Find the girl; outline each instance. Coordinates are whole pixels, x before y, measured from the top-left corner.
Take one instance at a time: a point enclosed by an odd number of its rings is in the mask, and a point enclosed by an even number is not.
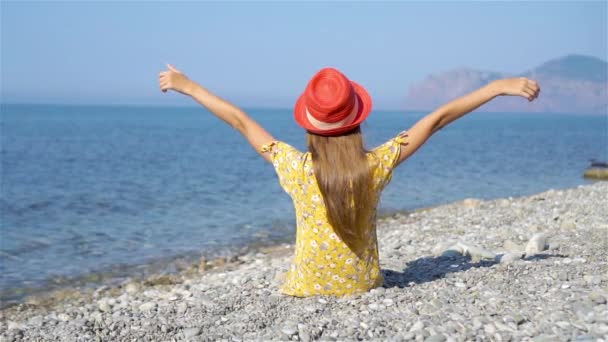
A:
[[[295,104],[294,117],[297,123],[306,130],[308,152],[302,152],[272,136],[242,110],[213,94],[187,77],[171,65],[167,65],[169,70],[160,73],[160,90],[174,90],[191,97],[243,135],[262,158],[273,164],[282,187],[293,200],[297,222],[295,255],[281,290],[285,294],[302,297],[316,295],[342,295],[364,292],[383,284],[383,278],[380,271],[376,233],[376,210],[381,192],[391,179],[393,169],[417,151],[435,132],[499,95],[518,95],[533,101],[541,90],[536,82],[522,77],[497,80],[440,107],[419,121],[406,132],[402,132],[375,149],[368,151],[364,148],[360,125],[369,116],[373,102],[365,89],[334,68],[324,68],[314,75]]]

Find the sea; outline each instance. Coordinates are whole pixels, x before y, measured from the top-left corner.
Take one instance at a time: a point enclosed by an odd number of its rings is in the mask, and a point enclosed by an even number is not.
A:
[[[295,218],[291,199],[280,187],[272,166],[261,158],[236,131],[200,107],[180,107],[2,104],[0,108],[1,161],[0,208],[0,300],[14,300],[41,289],[68,284],[75,279],[95,279],[95,273],[126,278],[151,265],[186,256],[210,258],[229,255],[254,245],[269,245],[293,241],[295,237]],[[608,161],[608,115],[521,113],[493,113],[473,112],[436,133],[421,149],[398,168],[381,198],[380,213],[388,214],[444,204],[468,198],[489,199],[527,195],[551,189],[569,188],[592,182],[581,177],[591,160]],[[374,111],[362,126],[367,148],[371,149],[407,129],[427,112]],[[262,124],[273,136],[302,150],[306,148],[304,131],[294,123],[291,109],[252,109],[247,112]]]

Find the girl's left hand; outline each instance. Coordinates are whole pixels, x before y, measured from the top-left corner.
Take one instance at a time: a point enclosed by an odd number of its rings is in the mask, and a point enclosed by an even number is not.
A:
[[[528,99],[528,101],[532,101],[538,97],[540,92],[540,88],[539,83],[535,81],[525,77],[515,77],[513,78],[508,78],[496,80],[494,82],[498,87],[500,94],[503,95],[520,96]]]
[[[190,95],[190,91],[192,83],[188,77],[180,71],[171,65],[167,63],[168,71],[160,72],[159,77],[159,82],[161,91],[166,92],[169,90],[174,90],[186,95]]]

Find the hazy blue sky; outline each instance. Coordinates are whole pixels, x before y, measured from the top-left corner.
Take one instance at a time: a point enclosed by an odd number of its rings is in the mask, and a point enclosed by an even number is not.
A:
[[[158,89],[158,74],[168,61],[210,89],[242,106],[291,106],[314,72],[325,66],[336,66],[369,89],[375,102],[375,108],[399,108],[409,85],[431,74],[460,66],[516,73],[533,67],[547,60],[572,53],[590,55],[607,59],[607,6],[605,1],[587,2],[399,2],[373,3],[351,2],[313,3],[242,2],[238,3],[184,2],[1,2],[1,70],[2,102],[179,104],[192,104],[189,100],[174,94],[163,94]]]

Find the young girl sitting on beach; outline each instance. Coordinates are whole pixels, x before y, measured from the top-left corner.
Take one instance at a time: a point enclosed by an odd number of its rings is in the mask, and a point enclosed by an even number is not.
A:
[[[437,131],[499,95],[512,95],[526,97],[530,102],[539,95],[540,89],[535,81],[522,77],[496,80],[468,94],[443,105],[420,120],[408,130],[400,133],[380,146],[370,151],[365,150],[360,125],[372,111],[372,100],[365,89],[334,68],[324,68],[314,75],[295,104],[294,119],[306,132],[308,151],[302,152],[270,135],[266,130],[239,108],[213,94],[187,77],[169,64],[168,70],[159,74],[160,90],[174,90],[191,97],[241,133],[262,157],[273,164],[282,187],[294,201],[297,225],[295,255],[281,290],[285,294],[302,297],[316,295],[343,295],[364,292],[383,284],[383,278],[380,272],[376,231],[376,213],[381,192],[391,179],[393,169],[413,154]]]

